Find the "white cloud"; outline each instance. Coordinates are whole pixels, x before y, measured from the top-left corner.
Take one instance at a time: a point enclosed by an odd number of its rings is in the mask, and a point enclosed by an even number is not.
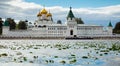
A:
[[[10,4],[13,6],[19,7],[25,9],[40,8],[43,6],[30,2],[31,3],[25,2],[22,0],[13,0],[7,3]]]

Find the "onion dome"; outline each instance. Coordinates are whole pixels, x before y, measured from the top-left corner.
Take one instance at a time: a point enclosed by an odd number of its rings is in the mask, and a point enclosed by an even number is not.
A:
[[[41,10],[41,14],[47,14],[48,13],[46,9],[45,8]]]
[[[39,14],[38,12],[37,17],[42,16],[40,12]]]
[[[45,16],[50,17],[53,15],[50,13],[49,13]]]

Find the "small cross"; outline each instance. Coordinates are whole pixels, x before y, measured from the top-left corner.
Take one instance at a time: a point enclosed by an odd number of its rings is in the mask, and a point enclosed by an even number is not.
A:
[[[70,11],[72,9],[71,5],[70,7]]]

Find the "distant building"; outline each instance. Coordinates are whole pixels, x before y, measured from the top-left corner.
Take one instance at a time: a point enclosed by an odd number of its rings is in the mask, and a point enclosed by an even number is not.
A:
[[[77,23],[75,19],[75,17],[72,11],[72,10],[71,6],[67,16],[67,23],[65,24],[61,23],[53,22],[52,14],[49,12],[44,8],[37,14],[38,19],[36,21],[35,19],[34,25],[28,25],[28,29],[27,30],[23,30],[9,31],[7,27],[4,27],[3,35],[6,36],[21,36],[26,37],[24,36],[29,37],[74,37],[89,36],[95,36],[108,35],[112,35],[112,26],[111,22],[107,28],[107,31],[106,29],[105,31],[103,26],[94,25],[78,24]]]

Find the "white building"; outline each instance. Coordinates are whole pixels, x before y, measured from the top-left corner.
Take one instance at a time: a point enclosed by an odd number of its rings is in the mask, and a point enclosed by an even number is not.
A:
[[[75,19],[74,15],[71,8],[70,9],[70,10],[67,17],[67,23],[65,24],[58,24],[54,22],[53,22],[52,18],[52,14],[49,12],[44,8],[45,9],[43,9],[39,12],[37,16],[38,18],[39,19],[35,20],[34,27],[30,28],[26,29],[28,30],[23,30],[9,31],[9,30],[6,26],[3,30],[3,35],[6,36],[12,36],[16,37],[20,36],[25,37],[75,37],[90,36],[99,36],[108,35],[112,35],[112,27],[110,24],[107,28],[107,31],[106,29],[105,31],[103,26],[91,25],[81,24],[77,24],[76,20]]]

